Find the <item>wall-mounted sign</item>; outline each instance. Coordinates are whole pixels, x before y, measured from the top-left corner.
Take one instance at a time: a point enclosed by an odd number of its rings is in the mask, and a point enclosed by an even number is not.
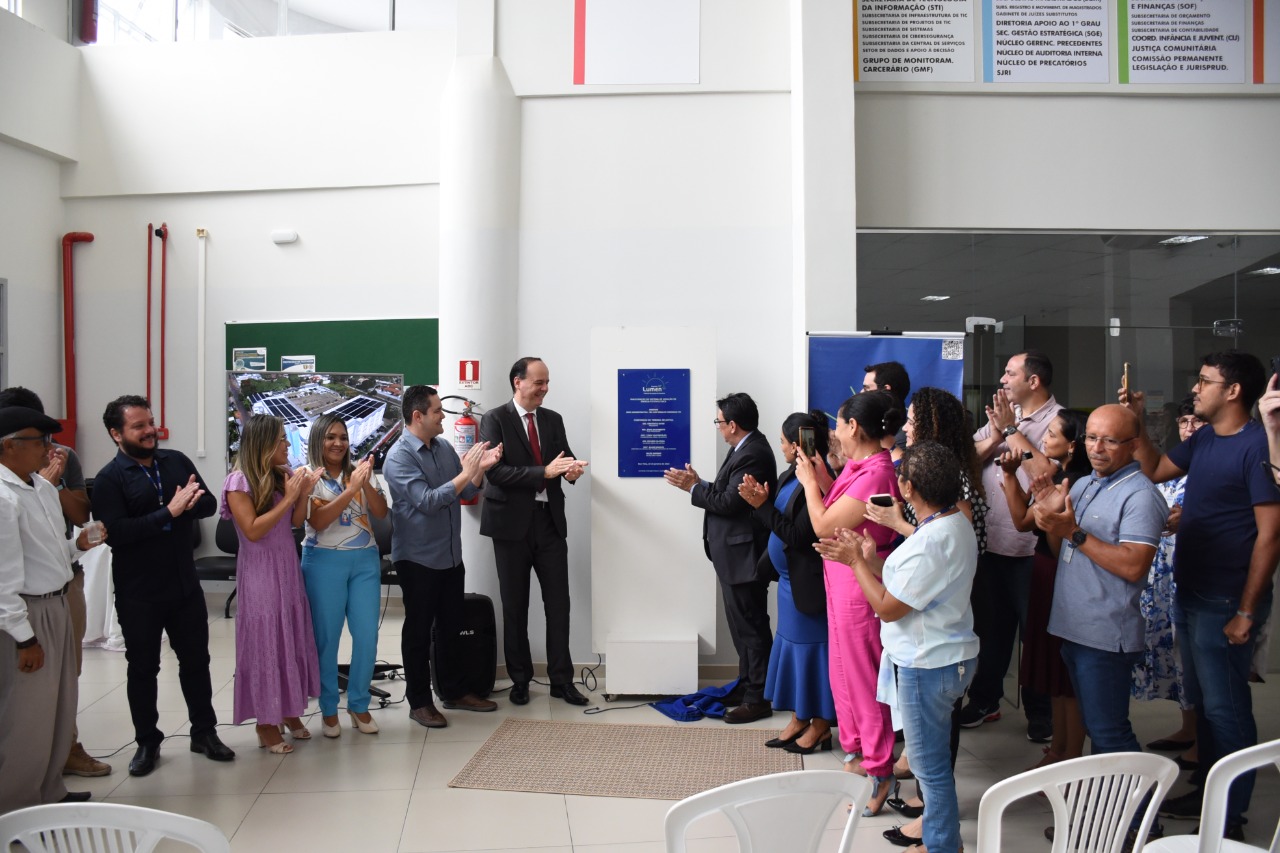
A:
[[[618,371],[618,477],[661,477],[667,468],[682,468],[691,461],[690,412],[690,369],[623,369]]]

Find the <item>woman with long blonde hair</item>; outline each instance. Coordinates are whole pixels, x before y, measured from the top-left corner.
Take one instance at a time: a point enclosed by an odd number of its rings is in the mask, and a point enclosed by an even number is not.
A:
[[[256,718],[259,745],[279,755],[293,750],[282,738],[285,725],[294,740],[309,739],[310,733],[300,719],[311,697],[319,695],[319,680],[315,642],[292,527],[303,523],[307,508],[307,499],[319,476],[303,468],[291,472],[288,465],[288,443],[282,419],[267,415],[253,415],[243,426],[236,465],[224,484],[221,516],[235,523],[239,540],[237,564],[236,673],[234,691],[234,723]]]

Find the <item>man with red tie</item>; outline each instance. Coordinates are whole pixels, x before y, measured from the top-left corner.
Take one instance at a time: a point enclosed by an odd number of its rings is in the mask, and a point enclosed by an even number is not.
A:
[[[547,365],[539,358],[525,357],[515,362],[508,375],[514,398],[499,408],[485,414],[480,425],[480,441],[505,447],[502,458],[486,474],[480,533],[493,539],[503,613],[505,662],[513,685],[509,696],[513,704],[522,705],[529,701],[529,684],[534,674],[528,635],[530,569],[537,574],[542,593],[546,622],[547,667],[552,696],[577,706],[589,703],[573,684],[573,663],[569,648],[570,606],[563,480],[572,483],[582,476],[588,463],[575,458],[569,446],[561,416],[542,405],[550,383]]]

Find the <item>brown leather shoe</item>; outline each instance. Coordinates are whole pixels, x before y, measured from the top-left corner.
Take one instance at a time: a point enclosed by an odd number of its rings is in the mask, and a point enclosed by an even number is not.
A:
[[[772,707],[770,702],[763,701],[754,703],[747,703],[740,705],[725,713],[724,721],[729,724],[740,724],[752,722],[772,716]]]
[[[413,709],[408,713],[411,719],[421,725],[428,728],[446,728],[448,724],[446,719],[432,703],[428,705]]]
[[[86,777],[97,777],[109,775],[112,771],[112,767],[106,763],[96,760],[85,751],[81,743],[76,742],[71,749],[63,770],[63,775],[74,775]]]
[[[497,709],[497,702],[481,698],[473,694],[468,694],[451,700],[445,700],[443,704],[445,708],[478,712],[491,712]]]

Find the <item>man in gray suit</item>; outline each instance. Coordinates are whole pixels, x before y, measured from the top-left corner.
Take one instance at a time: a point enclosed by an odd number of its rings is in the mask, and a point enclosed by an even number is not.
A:
[[[735,392],[717,401],[718,409],[715,423],[730,450],[712,483],[704,482],[688,463],[684,469],[668,469],[664,476],[668,483],[690,493],[692,505],[704,509],[703,546],[717,573],[730,632],[739,658],[739,688],[731,696],[741,695],[741,704],[724,714],[727,724],[745,723],[771,716],[772,710],[763,693],[772,643],[772,635],[767,609],[769,578],[757,577],[757,562],[766,549],[770,531],[755,519],[752,507],[740,496],[738,488],[748,474],[767,487],[769,496],[777,493],[776,461],[767,439],[757,431],[759,416],[757,406],[749,395]]]

